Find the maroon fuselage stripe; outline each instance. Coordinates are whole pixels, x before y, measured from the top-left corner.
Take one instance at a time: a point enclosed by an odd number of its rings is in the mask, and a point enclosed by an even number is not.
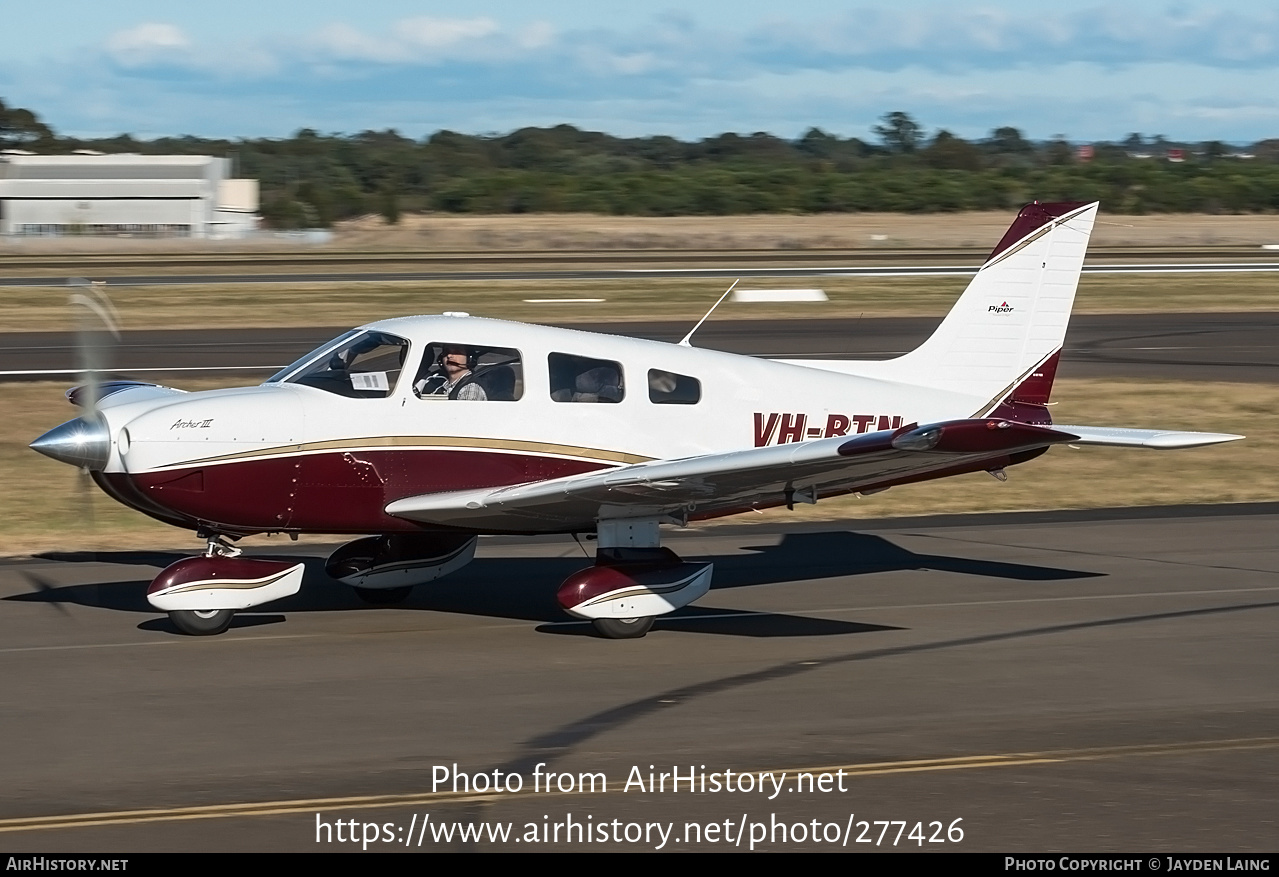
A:
[[[236,532],[287,530],[332,533],[382,533],[419,531],[422,526],[384,513],[387,503],[422,494],[471,489],[494,488],[579,474],[608,467],[603,463],[511,452],[446,449],[373,449],[296,455],[176,469],[126,476],[145,498],[177,515]]]

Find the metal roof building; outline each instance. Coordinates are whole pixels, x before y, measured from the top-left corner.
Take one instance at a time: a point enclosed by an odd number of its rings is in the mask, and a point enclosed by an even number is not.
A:
[[[0,236],[127,235],[142,237],[177,237],[210,238],[239,237],[257,229],[258,181],[228,178],[231,160],[207,156],[157,156],[136,154],[45,156],[12,152],[0,153]]]

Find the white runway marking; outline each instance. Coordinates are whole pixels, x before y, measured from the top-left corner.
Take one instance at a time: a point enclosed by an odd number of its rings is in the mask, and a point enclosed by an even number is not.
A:
[[[262,366],[212,366],[190,367],[154,367],[136,368],[130,367],[122,370],[130,373],[141,372],[185,372],[242,370],[259,371],[277,371],[283,367],[278,365],[264,365]],[[51,369],[49,370],[20,370],[0,371],[0,377],[15,376],[37,376],[80,375],[80,369]]]

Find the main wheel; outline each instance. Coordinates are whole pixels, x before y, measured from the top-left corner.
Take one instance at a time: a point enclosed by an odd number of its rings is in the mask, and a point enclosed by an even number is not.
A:
[[[638,638],[645,636],[652,626],[655,620],[655,616],[646,616],[631,618],[601,618],[592,620],[592,624],[598,633],[605,638],[617,639]]]
[[[170,611],[168,615],[176,627],[185,634],[196,636],[219,634],[227,630],[231,623],[235,612],[229,608],[219,610],[180,610]]]
[[[403,586],[401,587],[376,589],[372,588],[353,588],[359,598],[367,604],[380,606],[397,604],[408,598],[412,591],[412,586]]]

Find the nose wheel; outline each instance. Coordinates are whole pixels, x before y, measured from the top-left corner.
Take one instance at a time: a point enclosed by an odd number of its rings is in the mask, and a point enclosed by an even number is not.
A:
[[[305,569],[305,563],[248,559],[222,553],[213,548],[213,555],[183,558],[160,572],[147,588],[147,600],[153,607],[167,613],[177,629],[187,635],[202,636],[221,634],[231,625],[235,612],[296,594],[300,588]]]
[[[597,618],[592,620],[592,625],[603,638],[618,639],[639,638],[644,636],[652,627],[655,620],[655,616],[645,616],[630,618]]]
[[[168,613],[170,619],[181,632],[194,636],[220,634],[229,628],[235,613],[232,609],[220,609],[218,610],[175,610]]]

